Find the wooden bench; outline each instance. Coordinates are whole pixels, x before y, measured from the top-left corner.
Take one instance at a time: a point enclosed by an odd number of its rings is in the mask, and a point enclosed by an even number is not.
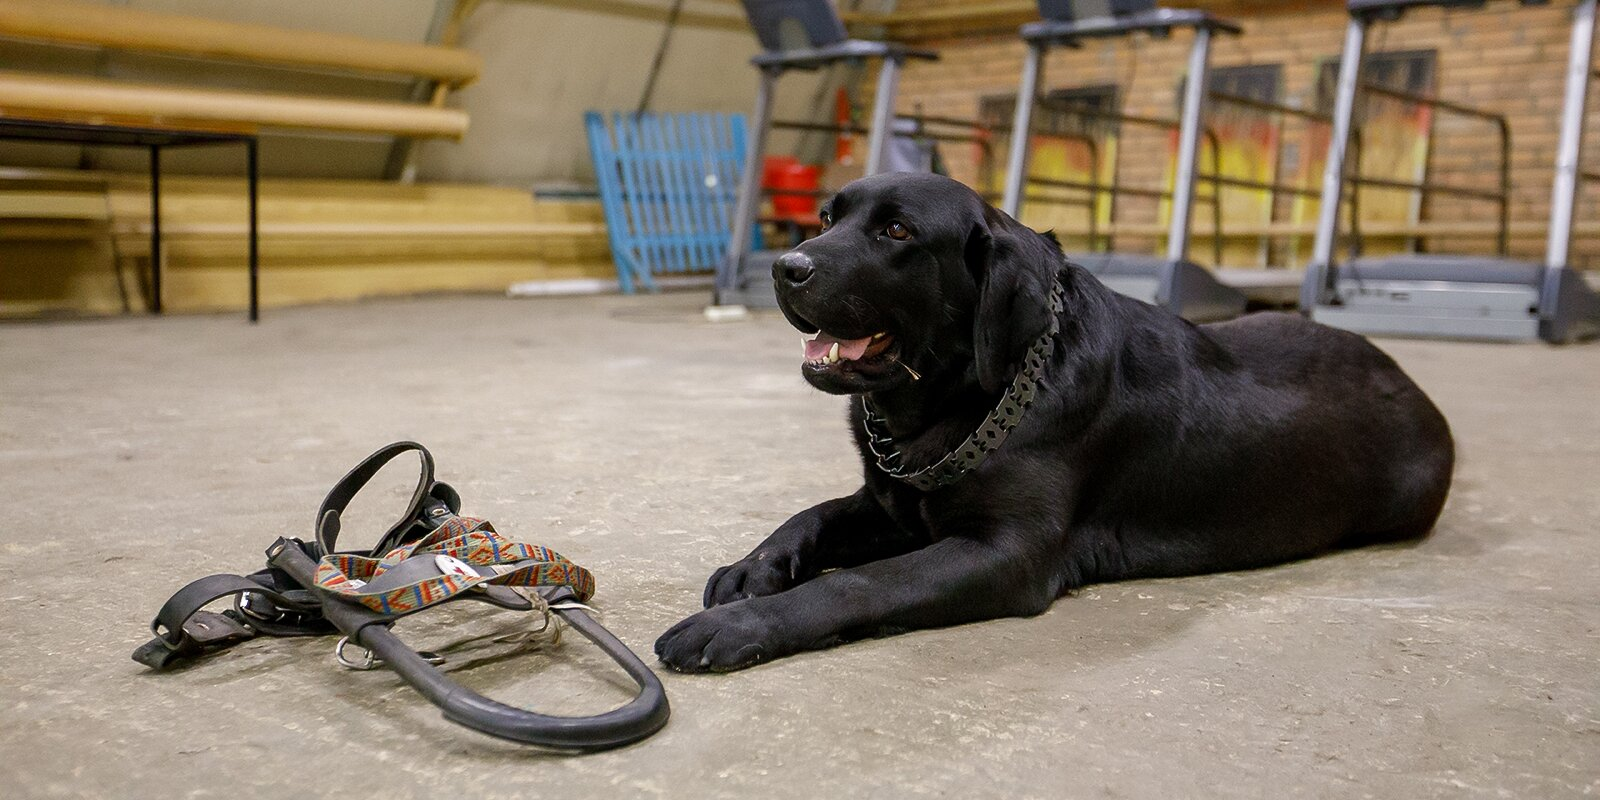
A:
[[[467,132],[467,113],[443,107],[445,92],[476,80],[482,65],[478,55],[455,47],[379,41],[351,36],[229,22],[67,0],[0,0],[0,37],[61,44],[378,75],[402,75],[434,81],[438,88],[425,103],[378,101],[138,84],[102,79],[0,71],[0,114],[28,119],[120,122],[141,127],[256,129],[277,128],[456,138]],[[443,36],[452,39],[470,5],[462,3]]]
[[[421,82],[412,102],[136,83],[91,77],[0,71],[0,138],[148,148],[151,171],[151,311],[161,313],[160,151],[169,147],[232,143],[244,143],[250,200],[249,241],[250,319],[258,319],[257,175],[256,136],[262,129],[389,135],[406,141],[419,138],[460,138],[468,128],[467,113],[443,106],[450,91],[473,81],[482,67],[478,55],[452,46],[463,20],[477,0],[458,0],[439,32],[443,45],[384,42],[359,37],[199,18],[67,0],[0,0],[0,37],[69,46],[81,46],[383,76],[405,76]]]

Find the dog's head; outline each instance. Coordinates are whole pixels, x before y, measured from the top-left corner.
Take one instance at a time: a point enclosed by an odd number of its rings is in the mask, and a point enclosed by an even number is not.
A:
[[[933,175],[900,173],[868,177],[845,186],[821,211],[824,232],[777,259],[773,270],[779,304],[788,321],[804,333],[816,335],[805,343],[804,377],[818,389],[837,394],[872,393],[904,385],[916,376],[944,378],[969,374],[991,392],[1003,389],[1030,343],[1048,327],[1048,288],[1063,259],[1054,239],[1034,232],[989,205],[971,189],[951,179]]]

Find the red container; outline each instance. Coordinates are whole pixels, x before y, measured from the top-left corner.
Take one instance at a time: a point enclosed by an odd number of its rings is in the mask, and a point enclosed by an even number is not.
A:
[[[788,156],[767,156],[764,163],[762,186],[772,197],[775,217],[809,221],[815,218],[818,208],[818,197],[816,191],[820,185],[821,167],[814,165],[801,164],[796,158]],[[785,190],[802,192],[794,194],[783,194]]]

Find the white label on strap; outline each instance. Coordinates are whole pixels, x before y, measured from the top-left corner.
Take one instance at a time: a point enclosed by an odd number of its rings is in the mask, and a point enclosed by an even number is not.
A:
[[[471,578],[480,577],[479,573],[460,560],[449,555],[439,554],[434,557],[436,565],[442,574],[453,574]]]

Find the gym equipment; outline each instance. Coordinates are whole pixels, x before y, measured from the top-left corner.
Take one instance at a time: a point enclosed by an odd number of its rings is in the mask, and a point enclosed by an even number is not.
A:
[[[627,647],[587,614],[584,603],[594,592],[594,578],[586,570],[547,548],[509,541],[484,520],[459,515],[462,500],[451,486],[435,480],[432,454],[415,442],[397,442],[372,453],[336,484],[318,511],[313,542],[279,536],[267,550],[268,567],[250,575],[214,574],[186,584],[163,605],[151,626],[156,637],[133,652],[134,660],[160,671],[258,636],[311,636],[344,633],[333,651],[337,662],[354,670],[386,665],[442,710],[447,719],[480,732],[521,743],[588,752],[625,745],[648,737],[666,725],[670,712],[660,680]],[[448,601],[473,599],[508,610],[542,612],[545,627],[505,637],[519,640],[564,620],[612,657],[639,687],[638,695],[623,707],[591,717],[548,716],[501,704],[455,683],[434,667],[444,659],[410,649],[390,629],[397,620]],[[410,451],[421,459],[421,475],[405,512],[369,552],[335,551],[341,516],[355,495],[391,460]],[[202,610],[207,604],[232,596],[235,607],[219,614]],[[350,643],[367,651],[358,661],[344,655]]]
[[[1203,11],[1160,8],[1154,0],[1038,0],[1042,21],[1024,25],[1019,33],[1028,46],[1018,94],[1002,209],[1017,218],[1028,179],[1030,130],[1045,56],[1055,46],[1075,46],[1082,39],[1132,36],[1140,32],[1164,38],[1177,28],[1193,29],[1195,36],[1190,55],[1179,124],[1178,153],[1166,254],[1162,256],[1112,252],[1071,255],[1115,291],[1168,308],[1186,318],[1198,322],[1231,318],[1245,311],[1247,296],[1219,281],[1210,272],[1189,259],[1200,138],[1205,112],[1211,43],[1217,33],[1239,35],[1240,27]]]
[[[764,51],[751,60],[760,73],[757,97],[726,257],[717,272],[715,304],[772,307],[777,305],[771,277],[772,266],[782,250],[751,251],[760,199],[760,180],[767,136],[772,127],[773,96],[779,77],[791,70],[812,71],[841,63],[881,59],[871,119],[865,175],[883,172],[901,67],[908,58],[935,59],[934,53],[885,42],[850,39],[831,0],[743,0],[744,9]]]
[[[1600,335],[1600,298],[1568,262],[1579,182],[1588,176],[1581,171],[1581,154],[1595,30],[1596,0],[1580,0],[1575,7],[1547,247],[1543,264],[1498,257],[1425,254],[1351,258],[1341,263],[1334,261],[1347,152],[1353,128],[1367,31],[1375,21],[1396,19],[1414,7],[1481,8],[1486,0],[1348,0],[1349,15],[1336,92],[1333,133],[1326,165],[1315,242],[1302,291],[1301,306],[1315,321],[1367,334],[1519,341],[1541,339],[1555,344]],[[1549,0],[1518,0],[1523,5],[1544,5]]]

